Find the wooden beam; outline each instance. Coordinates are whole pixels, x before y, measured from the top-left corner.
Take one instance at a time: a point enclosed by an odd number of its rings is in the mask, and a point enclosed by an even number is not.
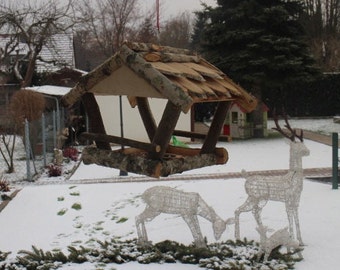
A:
[[[155,135],[157,130],[157,126],[151,111],[149,104],[148,99],[143,97],[136,97],[137,104],[139,112],[141,116],[143,122],[150,141],[152,141]]]
[[[204,154],[213,153],[213,152],[215,148],[223,126],[229,107],[229,101],[221,101],[223,102],[219,102],[212,122],[207,135],[204,142],[201,150],[201,154]]]
[[[189,138],[194,139],[202,139],[204,140],[206,138],[207,134],[194,132],[185,131],[179,130],[175,130],[173,133],[173,135],[181,137]],[[222,135],[221,134],[218,138],[218,142],[219,141],[229,142],[231,140],[230,136]]]
[[[162,146],[161,147],[161,151],[157,153],[149,153],[149,157],[152,159],[159,159],[163,158],[164,155],[168,146],[172,135],[175,128],[181,112],[181,108],[178,106],[176,106],[169,100],[164,111],[162,118],[159,124],[155,135],[152,141],[153,144]]]
[[[94,133],[89,133],[85,132],[80,135],[80,137],[89,140],[101,141],[100,142],[114,143],[122,145],[136,148],[141,149],[148,152],[160,152],[161,148],[159,145],[155,145],[134,140],[110,135]]]
[[[89,120],[89,129],[90,131],[95,133],[106,134],[106,133],[103,121],[101,115],[99,107],[93,94],[93,93],[88,92],[82,95],[82,101],[88,116]],[[107,142],[98,141],[94,140],[98,148],[110,150],[111,148],[109,143]]]

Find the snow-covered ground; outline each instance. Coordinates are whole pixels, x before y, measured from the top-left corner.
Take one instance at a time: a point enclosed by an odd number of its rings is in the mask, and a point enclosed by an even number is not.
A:
[[[244,190],[244,179],[199,180],[171,181],[171,177],[157,181],[98,184],[79,184],[79,179],[97,179],[108,178],[119,179],[119,171],[92,165],[81,164],[73,176],[63,184],[48,185],[49,178],[40,180],[44,185],[25,186],[0,214],[0,251],[12,251],[12,257],[20,250],[30,250],[32,245],[46,250],[59,249],[66,251],[68,246],[93,246],[97,240],[109,239],[115,236],[120,236],[124,239],[136,238],[135,216],[142,212],[145,206],[140,197],[144,190],[152,186],[159,185],[171,186],[185,191],[198,192],[205,201],[224,219],[232,217],[236,208],[244,202],[247,196]],[[332,190],[331,185],[305,180],[299,208],[302,235],[305,245],[303,253],[304,260],[296,264],[295,269],[300,270],[338,269],[338,252],[340,248],[340,194],[338,190]],[[208,167],[187,172],[184,174],[209,174],[229,172],[238,172],[243,169],[250,171],[281,169],[288,169],[289,147],[282,138],[275,139],[258,139],[218,144],[228,150],[230,159],[226,165]],[[194,240],[187,226],[180,217],[163,214],[146,224],[150,240],[155,243],[168,238],[188,245]],[[303,160],[304,168],[331,167],[332,148],[306,139],[305,145],[310,149],[310,155]],[[266,225],[276,230],[287,226],[287,219],[283,203],[268,202],[262,213],[263,221]],[[182,269],[202,269],[195,265],[178,264],[174,265],[163,264],[143,265],[135,262],[121,265],[106,265],[104,269]],[[256,224],[251,213],[242,213],[241,218],[241,236],[258,241],[259,236],[255,229]],[[202,231],[209,243],[214,242],[211,223],[199,217]],[[66,265],[61,269],[95,269],[94,265],[86,263],[81,265]],[[234,239],[234,226],[230,225],[220,240]],[[77,210],[72,207],[76,203],[82,207]],[[136,175],[129,174],[128,178],[135,179]]]
[[[328,135],[332,133],[333,132],[340,133],[340,124],[334,122],[332,117],[328,117],[330,118],[311,119],[307,118],[303,118],[297,119],[298,118],[289,119],[289,122],[292,127],[297,128],[302,128],[306,130],[313,131],[319,133]],[[269,129],[275,126],[274,121],[270,120],[268,122],[268,127]],[[284,124],[283,122],[282,125]]]

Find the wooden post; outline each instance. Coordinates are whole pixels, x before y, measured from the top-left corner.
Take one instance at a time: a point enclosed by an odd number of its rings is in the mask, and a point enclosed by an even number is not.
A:
[[[99,107],[93,94],[93,93],[88,92],[82,95],[82,101],[83,103],[88,116],[89,116],[89,121],[90,131],[96,133],[106,134],[105,128],[104,125],[99,108]],[[99,141],[95,141],[97,147],[101,149],[111,150],[110,144],[107,142]]]
[[[181,108],[179,106],[175,106],[171,101],[168,101],[161,120],[159,124],[158,128],[152,142],[152,144],[161,146],[161,151],[157,153],[156,152],[152,153],[149,153],[149,157],[152,159],[159,159],[163,158],[170,140],[173,132],[175,128],[181,112]]]
[[[223,126],[229,107],[229,101],[221,101],[219,103],[215,113],[214,117],[207,135],[201,150],[201,154],[204,154],[213,153],[215,148]]]
[[[137,104],[138,108],[140,114],[147,133],[150,141],[152,141],[155,135],[157,130],[157,126],[151,111],[150,108],[147,98],[143,97],[136,97]]]

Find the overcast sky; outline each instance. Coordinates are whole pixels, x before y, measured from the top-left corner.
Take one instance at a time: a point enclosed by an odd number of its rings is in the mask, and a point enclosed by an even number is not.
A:
[[[202,8],[200,3],[202,2],[207,4],[211,6],[215,6],[216,4],[216,0],[159,0],[161,8],[160,13],[161,20],[165,20],[171,17],[175,16],[179,13],[186,11],[192,12],[197,10],[201,10]],[[141,5],[143,9],[147,10],[155,6],[156,0],[140,0],[140,5]]]

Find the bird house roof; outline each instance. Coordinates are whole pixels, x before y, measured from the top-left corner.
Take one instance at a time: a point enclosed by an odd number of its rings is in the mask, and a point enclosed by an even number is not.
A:
[[[241,86],[232,81],[229,77],[216,67],[198,55],[189,50],[151,44],[126,42],[117,53],[92,71],[82,77],[76,86],[67,94],[63,98],[63,103],[67,106],[73,105],[84,93],[90,92],[96,95],[123,95],[128,96],[132,106],[134,106],[134,97],[146,97],[168,99],[175,105],[180,107],[182,111],[186,113],[194,103],[210,101],[234,101],[242,106],[246,111],[251,111],[255,108],[257,103],[255,98],[244,90]]]

